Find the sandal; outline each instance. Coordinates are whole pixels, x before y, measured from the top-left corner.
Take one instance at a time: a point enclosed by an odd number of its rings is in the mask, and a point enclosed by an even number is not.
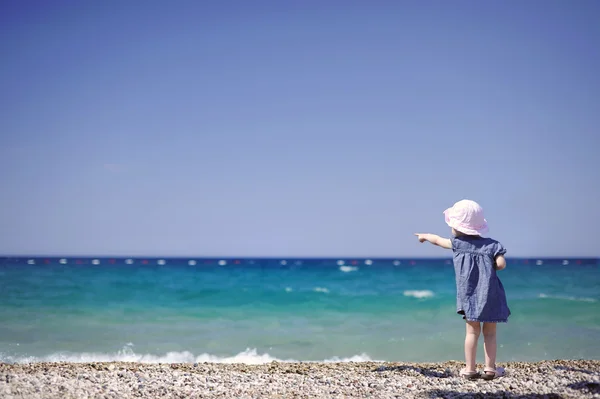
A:
[[[463,368],[464,369],[461,369],[459,373],[462,377],[467,379],[472,380],[476,379],[480,377],[480,373],[477,371],[467,371]]]
[[[492,380],[495,378],[500,377],[505,375],[504,370],[502,367],[498,367],[495,369],[486,367],[482,376],[483,380]]]

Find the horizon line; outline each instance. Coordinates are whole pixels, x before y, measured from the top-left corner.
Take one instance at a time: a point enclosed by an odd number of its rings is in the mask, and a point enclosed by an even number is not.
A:
[[[182,260],[186,259],[227,260],[240,260],[244,259],[253,260],[298,260],[302,259],[311,260],[401,260],[432,259],[446,259],[453,256],[399,256],[395,257],[391,256],[237,256],[199,255],[195,256],[177,255],[170,256],[152,255],[133,255],[129,256],[121,255],[21,255],[12,255],[0,254],[0,259],[38,258],[39,259],[66,259],[70,258],[77,259],[149,259],[173,259]],[[504,256],[508,259],[537,260],[556,260],[560,259],[565,260],[596,260],[600,261],[600,256],[554,256]]]

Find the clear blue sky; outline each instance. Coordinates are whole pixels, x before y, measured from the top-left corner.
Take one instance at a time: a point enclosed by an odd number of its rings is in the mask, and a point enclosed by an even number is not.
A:
[[[449,233],[441,211],[465,197],[482,203],[490,226],[490,236],[502,241],[511,256],[600,256],[600,1],[260,1],[12,1],[0,4],[0,254],[163,256],[447,256],[444,250],[417,242],[413,232]]]

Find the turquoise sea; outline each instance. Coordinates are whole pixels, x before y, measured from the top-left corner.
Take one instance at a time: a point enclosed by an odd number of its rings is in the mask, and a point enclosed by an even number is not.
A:
[[[0,362],[70,361],[213,362],[262,363],[272,361],[355,361],[368,360],[421,362],[463,359],[464,321],[455,312],[454,270],[448,259],[219,259],[0,258]],[[545,359],[600,359],[600,262],[596,259],[509,259],[507,269],[498,273],[506,289],[511,315],[508,323],[498,326],[498,361],[535,361]],[[477,358],[484,359],[481,344]]]

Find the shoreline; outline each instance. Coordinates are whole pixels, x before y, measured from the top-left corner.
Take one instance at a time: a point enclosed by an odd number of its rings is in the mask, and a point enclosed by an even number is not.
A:
[[[459,370],[464,366],[464,362],[454,361],[431,363],[382,362],[348,362],[338,363],[308,362],[274,362],[256,365],[237,363],[150,363],[116,362],[70,363],[63,362],[43,363],[0,363],[0,398],[119,398],[152,397],[185,398],[193,397],[212,398],[277,398],[354,397],[359,398],[452,398],[465,397],[488,398],[600,398],[600,360],[549,360],[536,362],[502,362],[497,365],[505,368],[506,375],[491,381],[479,379],[471,381],[459,376]],[[482,371],[484,365],[478,364],[478,370]]]

